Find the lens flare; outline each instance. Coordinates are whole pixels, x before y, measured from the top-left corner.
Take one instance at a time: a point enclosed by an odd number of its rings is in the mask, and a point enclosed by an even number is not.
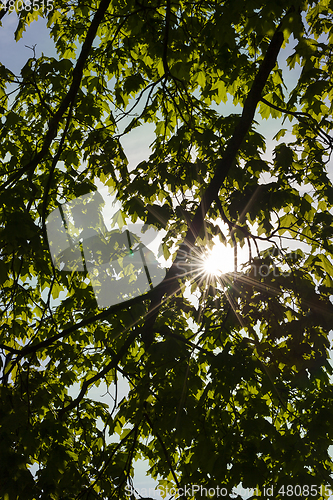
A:
[[[204,267],[204,272],[208,275],[217,277],[223,274],[228,273],[234,271],[234,252],[231,247],[227,247],[221,243],[216,243],[214,246],[207,254],[204,258],[203,269]]]

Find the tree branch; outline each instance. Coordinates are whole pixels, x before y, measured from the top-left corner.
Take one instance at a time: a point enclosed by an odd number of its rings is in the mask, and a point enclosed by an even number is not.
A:
[[[204,221],[207,212],[212,203],[217,197],[220,189],[225,179],[233,164],[238,151],[249,129],[254,118],[256,107],[261,98],[261,95],[270,73],[275,66],[277,57],[283,43],[284,39],[281,29],[281,23],[274,34],[258,72],[256,76],[251,89],[245,101],[243,111],[239,121],[229,142],[222,157],[217,164],[216,172],[206,190],[186,235],[185,239],[178,252],[175,261],[167,273],[163,281],[155,289],[154,297],[151,302],[147,319],[143,333],[143,338],[148,348],[152,340],[152,328],[162,302],[162,297],[166,294],[171,297],[176,291],[178,286],[177,281],[177,268],[180,258],[180,253],[187,251],[193,246]]]
[[[96,479],[92,482],[88,488],[86,488],[82,489],[80,493],[75,497],[75,500],[78,500],[84,496],[88,497],[90,492],[94,489],[93,488],[97,483],[103,474],[105,470],[110,463],[117,451],[123,446],[125,441],[131,436],[134,431],[135,435],[135,439],[134,437],[135,441],[137,436],[138,430],[138,424],[136,424],[123,439],[121,439],[119,443],[118,443],[105,461],[105,462],[101,469],[97,475]]]
[[[174,468],[172,464],[165,445],[159,433],[155,430],[151,420],[146,412],[144,412],[143,415],[145,418],[152,431],[156,436],[161,446],[172,475],[175,482],[179,491],[180,488],[180,484],[176,475]]]
[[[45,189],[43,198],[42,211],[42,219],[43,229],[46,237],[46,229],[45,224],[47,204],[49,192],[51,188],[52,180],[55,169],[61,155],[65,141],[71,119],[75,98],[73,98],[72,102],[71,102],[66,122],[62,136],[59,145],[58,150],[54,158],[53,158],[48,178]]]
[[[170,73],[167,60],[167,56],[168,44],[170,25],[170,11],[171,9],[170,0],[167,0],[166,9],[165,24],[165,28],[163,44],[163,55],[162,57],[164,72],[166,76]]]
[[[48,130],[45,137],[43,145],[41,149],[32,160],[12,175],[9,178],[1,187],[2,190],[9,186],[13,183],[20,179],[23,174],[30,170],[34,170],[46,154],[53,140],[57,135],[59,123],[65,113],[76,95],[79,88],[82,77],[84,66],[88,57],[95,37],[100,24],[109,5],[112,0],[101,0],[99,7],[88,29],[87,34],[75,67],[73,71],[73,79],[70,88],[56,112],[49,122],[48,126]]]
[[[123,302],[119,304],[115,304],[111,306],[107,309],[97,314],[85,319],[74,325],[69,326],[60,332],[36,344],[29,344],[24,347],[20,350],[16,350],[19,353],[18,357],[15,361],[29,354],[34,353],[43,348],[48,347],[58,340],[80,329],[93,323],[98,320],[106,319],[110,314],[115,313],[125,307],[127,308],[131,305],[141,302],[151,296],[155,292],[150,290],[148,293],[143,296],[135,297],[129,301]],[[2,346],[5,347],[9,350],[6,346]],[[14,352],[16,351],[13,349],[12,350]]]
[[[322,135],[325,137],[321,138],[331,147],[333,147],[333,138],[329,136],[326,132],[319,127],[319,125],[312,115],[306,112],[295,111],[295,112],[282,108],[268,101],[263,97],[259,100],[273,109],[285,114],[289,114],[293,116],[303,123],[307,123],[310,129],[311,129],[318,133],[318,135]],[[306,118],[310,119],[313,125],[309,124],[308,121],[304,122],[306,121],[302,118]]]
[[[87,390],[89,386],[100,379],[105,375],[111,370],[116,367],[118,363],[121,359],[126,353],[131,344],[138,335],[136,330],[133,330],[127,338],[117,354],[114,357],[105,367],[105,368],[91,378],[87,379],[83,382],[81,390],[78,396],[70,403],[59,411],[58,415],[60,420],[63,418],[64,414],[78,406],[81,401],[85,395]]]

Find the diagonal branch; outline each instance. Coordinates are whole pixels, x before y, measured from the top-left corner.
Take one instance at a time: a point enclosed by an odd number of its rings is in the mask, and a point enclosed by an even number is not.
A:
[[[32,160],[12,175],[9,178],[0,188],[4,189],[21,178],[23,174],[30,170],[34,170],[46,154],[53,140],[57,134],[60,121],[75,97],[79,88],[81,82],[84,66],[87,60],[99,26],[111,1],[112,0],[101,0],[99,7],[88,29],[87,34],[75,67],[73,71],[73,79],[70,88],[56,112],[49,122],[48,126],[48,130],[45,137],[43,145],[41,149]]]
[[[153,295],[155,288],[153,291],[149,291],[143,296],[137,296],[130,300],[123,303],[115,304],[104,310],[96,314],[84,319],[77,323],[69,326],[68,327],[46,339],[35,344],[28,344],[20,349],[15,349],[2,344],[0,347],[17,355],[15,362],[29,354],[37,352],[38,350],[47,348],[62,338],[65,338],[72,333],[99,320],[107,319],[112,314],[114,314],[125,307],[129,307],[129,302],[132,305],[139,303]]]
[[[322,139],[324,141],[331,147],[333,146],[333,138],[322,129],[312,115],[306,112],[295,111],[291,111],[283,108],[267,101],[263,96],[260,100],[265,104],[270,107],[282,113],[291,115],[298,119],[300,122],[305,123],[309,126],[309,128],[316,132]],[[304,121],[306,117],[308,120]]]
[[[83,382],[81,390],[78,396],[70,403],[59,411],[58,415],[60,420],[63,418],[64,414],[73,409],[77,407],[85,395],[90,385],[99,380],[103,377],[110,371],[114,368],[116,368],[119,362],[126,353],[132,343],[138,335],[136,330],[133,330],[128,337],[118,352],[106,366],[98,373],[92,377],[88,378]]]
[[[163,44],[163,55],[162,57],[164,72],[166,76],[170,73],[167,60],[167,54],[169,38],[170,22],[170,16],[171,4],[170,0],[167,0],[166,8],[165,25],[165,30]]]
[[[63,148],[72,116],[73,107],[74,107],[75,98],[74,97],[71,103],[63,133],[59,145],[58,150],[54,158],[53,158],[49,174],[44,193],[42,208],[42,220],[44,232],[46,229],[45,224],[47,204],[48,200],[48,196],[50,191],[54,172],[57,164],[59,160],[60,156],[63,151]]]
[[[207,212],[209,208],[218,195],[218,193],[225,179],[233,164],[239,149],[248,131],[254,118],[256,108],[270,73],[276,64],[276,60],[284,40],[283,34],[281,30],[281,23],[274,34],[253,84],[251,89],[245,101],[242,114],[238,123],[222,157],[217,164],[216,172],[206,190],[186,235],[185,239],[178,252],[175,260],[165,277],[162,283],[155,288],[155,293],[150,305],[148,317],[144,328],[143,337],[148,347],[152,341],[152,329],[164,295],[171,296],[177,291],[177,268],[180,258],[180,253],[186,252],[193,246],[202,226]]]

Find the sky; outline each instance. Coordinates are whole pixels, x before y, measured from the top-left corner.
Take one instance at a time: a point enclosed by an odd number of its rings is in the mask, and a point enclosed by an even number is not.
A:
[[[14,34],[17,24],[17,16],[13,13],[3,18],[0,30],[0,62],[18,75],[25,63],[33,54],[31,47],[35,46],[36,56],[39,57],[43,53],[49,57],[56,57],[54,46],[47,29],[45,20],[41,18],[31,24],[18,42],[14,41]],[[144,127],[138,127],[121,139],[122,144],[129,161],[130,170],[143,160],[148,159],[150,151],[149,145],[154,141],[154,126],[148,125]],[[139,462],[136,467],[134,483],[138,491],[144,496],[159,498],[158,494],[153,492],[156,482],[144,476],[147,468],[147,463]],[[267,137],[267,151],[263,159],[271,160],[274,146],[273,137],[280,128],[276,120],[262,121],[257,114],[256,119],[261,122],[258,131]],[[105,388],[102,383],[98,388],[94,387],[89,390],[88,397],[98,400],[105,400]],[[300,69],[297,65],[294,72],[288,72],[285,82],[290,90],[299,74]],[[127,394],[129,384],[123,379],[119,380],[119,401]],[[286,66],[284,62],[286,54],[290,54],[295,43],[291,42],[279,56],[282,68]],[[227,112],[237,112],[241,109],[233,106],[229,101],[226,106],[221,105],[215,109]],[[246,249],[238,251],[240,260],[245,259],[248,255]],[[74,398],[80,388],[77,386],[72,388],[70,392]],[[284,126],[290,128],[290,123],[287,119]],[[269,182],[269,174],[262,182]],[[243,491],[242,494],[244,498],[250,495]],[[110,408],[114,402],[109,400]]]

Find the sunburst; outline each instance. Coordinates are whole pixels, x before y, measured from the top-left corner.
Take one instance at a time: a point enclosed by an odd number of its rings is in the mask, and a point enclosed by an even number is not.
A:
[[[203,267],[204,273],[212,278],[220,276],[227,273],[233,272],[235,268],[234,249],[229,246],[226,246],[218,242],[207,253],[203,258]]]

